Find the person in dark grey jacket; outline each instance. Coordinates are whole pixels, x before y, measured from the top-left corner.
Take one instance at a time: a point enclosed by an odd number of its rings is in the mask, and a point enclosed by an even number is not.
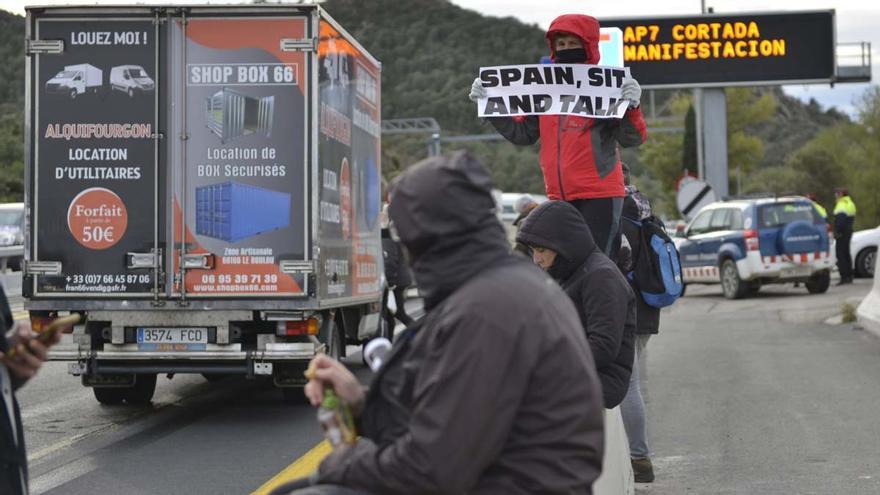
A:
[[[294,492],[298,494],[372,493],[377,494],[591,494],[591,485],[600,473],[603,447],[601,390],[590,351],[574,306],[555,283],[520,256],[511,253],[503,229],[495,215],[489,176],[484,168],[464,152],[422,161],[402,176],[393,189],[390,215],[425,298],[426,316],[399,335],[389,356],[366,393],[343,365],[323,355],[315,359],[316,374],[305,390],[312,404],[319,404],[327,384],[358,414],[361,437],[352,447],[335,450],[321,465],[316,479],[321,485]]]
[[[635,332],[635,360],[629,388],[625,397],[621,404],[621,412],[628,438],[632,465],[636,482],[654,482],[654,473],[647,435],[646,410],[642,392],[645,376],[647,357],[646,347],[649,337],[659,332],[660,309],[647,304],[638,289],[632,285],[636,297],[637,321]],[[624,176],[627,195],[624,201],[622,214],[621,229],[632,249],[632,259],[635,263],[640,259],[641,233],[638,223],[649,218],[653,215],[650,202],[631,182],[629,169],[624,163]]]
[[[602,385],[605,408],[611,409],[620,404],[628,389],[634,356],[633,340],[636,318],[634,295],[628,283],[615,264],[597,248],[587,225],[576,208],[563,201],[549,201],[537,207],[525,221],[516,239],[533,249],[535,262],[556,279],[574,303],[577,309],[594,358]]]
[[[412,285],[412,277],[406,264],[399,244],[391,237],[390,228],[390,223],[387,219],[387,211],[383,211],[384,221],[381,230],[381,236],[386,284],[383,293],[382,310],[389,332],[389,338],[393,340],[396,318],[407,327],[415,321],[406,313],[406,289]],[[393,295],[396,307],[395,311],[390,310],[388,300]]]

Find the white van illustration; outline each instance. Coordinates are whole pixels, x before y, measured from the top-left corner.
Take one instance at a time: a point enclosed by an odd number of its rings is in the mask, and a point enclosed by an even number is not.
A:
[[[148,92],[153,91],[155,86],[154,82],[142,67],[137,65],[124,65],[111,68],[110,75],[110,85],[112,90],[118,90],[127,93],[129,97],[133,97],[136,92]]]
[[[87,91],[98,92],[102,86],[103,71],[89,64],[79,64],[67,66],[46,83],[45,88],[47,93],[59,93],[69,95],[72,100]]]

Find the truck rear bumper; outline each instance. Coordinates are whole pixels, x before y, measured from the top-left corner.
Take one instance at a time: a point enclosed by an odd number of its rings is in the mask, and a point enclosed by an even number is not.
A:
[[[146,373],[165,374],[187,373],[244,375],[248,377],[277,374],[278,369],[275,365],[284,365],[283,369],[300,367],[304,369],[309,360],[316,354],[321,346],[311,343],[276,345],[274,349],[242,351],[239,345],[219,346],[202,351],[156,352],[138,350],[136,344],[116,345],[105,345],[105,350],[95,351],[72,344],[60,344],[53,348],[49,356],[49,360],[69,362],[69,374],[80,376],[120,375]],[[296,377],[302,373],[293,373]]]
[[[309,360],[316,354],[317,346],[311,343],[302,344],[286,344],[283,349],[260,350],[256,351],[226,350],[186,351],[174,352],[160,352],[138,351],[136,344],[105,346],[105,350],[100,351],[82,350],[75,346],[61,346],[57,349],[53,348],[49,355],[49,360],[64,361],[77,361],[94,359],[100,361],[108,360],[119,361],[231,361],[244,361],[248,360],[267,361]],[[106,350],[107,346],[114,349]]]

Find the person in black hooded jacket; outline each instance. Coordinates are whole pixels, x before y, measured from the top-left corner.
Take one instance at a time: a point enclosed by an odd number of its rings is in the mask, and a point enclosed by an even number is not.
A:
[[[345,366],[323,355],[313,359],[315,374],[305,388],[312,405],[319,405],[328,384],[358,417],[360,438],[350,447],[337,449],[321,463],[315,486],[294,492],[298,495],[375,493],[380,494],[588,494],[600,471],[603,447],[602,400],[596,369],[575,308],[559,287],[522,257],[512,253],[496,215],[488,172],[467,153],[431,158],[411,167],[393,186],[390,207],[391,224],[405,251],[424,297],[426,316],[400,334],[366,393]]]
[[[634,335],[636,319],[635,297],[628,283],[615,264],[596,246],[589,228],[576,208],[563,201],[549,201],[536,208],[525,221],[517,236],[517,241],[529,246],[536,252],[535,261],[558,281],[577,309],[593,355],[602,385],[605,408],[611,409],[619,405],[628,390],[634,357]]]
[[[27,495],[28,470],[23,428],[19,406],[14,393],[35,375],[47,358],[48,348],[58,342],[60,335],[56,334],[50,341],[44,344],[38,340],[26,321],[18,325],[14,322],[4,290],[0,285],[0,495]],[[11,348],[16,348],[17,354],[11,358],[5,354]]]

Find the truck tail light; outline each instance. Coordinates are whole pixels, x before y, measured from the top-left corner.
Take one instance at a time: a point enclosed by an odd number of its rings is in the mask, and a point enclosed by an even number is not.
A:
[[[744,231],[744,236],[746,248],[749,251],[755,251],[759,250],[759,242],[758,231],[754,229],[751,229]]]
[[[315,318],[310,318],[306,320],[296,320],[278,321],[278,327],[277,334],[281,336],[317,335],[318,331],[318,320]]]

